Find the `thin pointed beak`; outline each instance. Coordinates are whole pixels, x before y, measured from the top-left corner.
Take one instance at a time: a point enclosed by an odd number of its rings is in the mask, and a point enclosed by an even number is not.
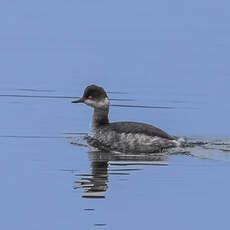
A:
[[[72,103],[83,103],[84,101],[83,97],[82,99],[81,97],[79,100],[72,101]]]

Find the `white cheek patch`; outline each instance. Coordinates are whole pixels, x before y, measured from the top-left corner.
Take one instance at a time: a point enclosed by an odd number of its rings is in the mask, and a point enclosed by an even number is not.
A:
[[[109,100],[106,96],[106,98],[100,101],[95,101],[90,99],[86,99],[85,101],[85,105],[86,104],[93,107],[98,108],[102,108],[106,107],[106,109],[109,105]]]
[[[90,106],[93,106],[94,107],[96,103],[95,102],[94,100],[87,99],[83,102],[86,102],[84,103]]]

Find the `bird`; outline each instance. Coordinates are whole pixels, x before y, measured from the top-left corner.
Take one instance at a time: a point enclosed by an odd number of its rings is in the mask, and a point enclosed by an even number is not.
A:
[[[110,101],[105,90],[101,87],[96,85],[90,85],[85,88],[83,95],[80,99],[72,101],[72,103],[83,103],[93,108],[94,110],[92,122],[92,129],[90,133],[86,138],[88,142],[91,146],[95,147],[101,150],[111,151],[139,153],[151,153],[162,152],[169,148],[177,147],[179,144],[176,137],[172,136],[168,134],[164,131],[152,125],[144,123],[138,122],[127,121],[115,122],[110,122],[108,115],[109,115]]]

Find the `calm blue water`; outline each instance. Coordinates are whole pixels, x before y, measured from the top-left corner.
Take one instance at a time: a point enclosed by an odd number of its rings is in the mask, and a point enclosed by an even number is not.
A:
[[[71,97],[80,97],[86,85],[94,83],[104,87],[109,93],[110,99],[125,99],[125,101],[111,100],[113,105],[155,106],[172,107],[168,109],[159,109],[112,106],[109,117],[113,121],[125,120],[139,121],[153,124],[174,135],[229,143],[229,98],[230,72],[229,67],[230,27],[229,2],[224,0],[218,1],[148,1],[70,1],[66,2],[48,1],[30,2],[22,0],[14,2],[4,1],[0,10],[0,93],[1,119],[0,142],[1,146],[0,159],[1,190],[0,203],[1,229],[138,229],[142,228],[173,229],[228,229],[230,205],[229,199],[230,187],[228,178],[230,171],[230,153],[217,145],[208,148],[197,147],[190,150],[191,154],[148,156],[106,154],[91,152],[88,147],[73,145],[71,141],[82,136],[75,133],[88,133],[92,110],[84,105],[71,105]]]

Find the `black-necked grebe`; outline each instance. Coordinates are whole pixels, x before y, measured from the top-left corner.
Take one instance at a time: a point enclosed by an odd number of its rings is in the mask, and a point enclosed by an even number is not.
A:
[[[92,129],[92,135],[88,137],[89,143],[99,148],[99,149],[114,150],[122,152],[147,152],[145,153],[161,152],[165,149],[178,146],[178,143],[176,139],[160,129],[151,125],[143,123],[135,122],[114,122],[110,123],[108,118],[109,108],[110,103],[107,94],[103,88],[95,85],[89,85],[85,90],[83,96],[78,100],[71,102],[74,103],[84,103],[94,108],[93,120]]]

